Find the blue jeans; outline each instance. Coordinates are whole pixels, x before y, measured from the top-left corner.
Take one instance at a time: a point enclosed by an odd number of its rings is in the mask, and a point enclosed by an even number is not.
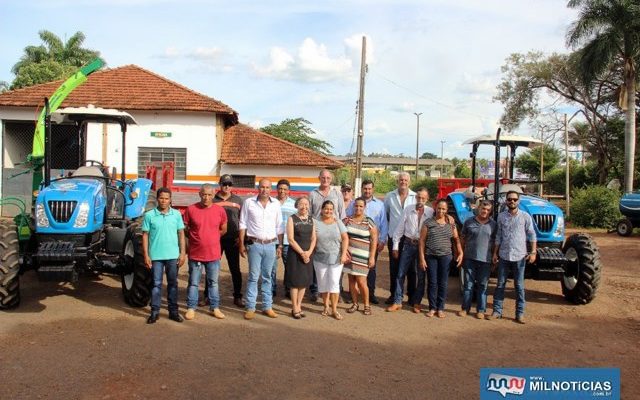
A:
[[[520,317],[524,315],[525,309],[525,300],[524,277],[526,262],[526,257],[518,261],[509,261],[500,259],[498,263],[498,280],[494,295],[493,313],[496,314],[502,315],[503,308],[504,292],[508,275],[510,271],[512,272],[516,294],[516,317]]]
[[[377,268],[375,264],[374,267],[369,269],[369,271],[367,277],[367,284],[369,291],[369,297],[371,298],[375,297],[375,293],[376,283],[377,274],[376,272]],[[376,246],[375,263],[376,265],[377,263],[378,255],[377,248]]]
[[[156,260],[152,261],[152,267],[153,283],[151,305],[151,309],[152,313],[158,313],[160,309],[161,303],[163,276],[163,271],[166,272],[167,280],[167,294],[168,308],[170,313],[175,313],[178,311],[177,294],[178,287],[177,286],[177,259],[173,259],[169,260]]]
[[[258,291],[258,281],[261,277],[262,310],[267,310],[272,308],[272,285],[271,278],[274,261],[276,260],[276,247],[275,243],[263,244],[255,243],[248,246],[248,254],[249,272],[246,293],[246,310],[255,311]]]
[[[428,290],[429,310],[444,311],[445,304],[447,296],[448,279],[450,263],[453,255],[439,256],[426,255],[426,261],[428,266],[427,270],[428,282]]]
[[[395,281],[395,290],[393,291],[394,297],[394,304],[402,304],[403,294],[404,296],[403,290],[405,278],[410,274],[415,274],[418,258],[418,245],[410,242],[406,240],[398,262],[398,269]],[[413,298],[409,298],[410,304],[418,304],[421,302],[413,303]],[[412,295],[415,293],[409,293]]]
[[[468,312],[470,311],[472,298],[475,287],[476,295],[476,311],[483,314],[486,310],[487,296],[486,294],[488,281],[490,273],[491,265],[490,263],[478,261],[477,260],[465,259],[464,270],[463,268],[464,278],[464,288],[463,295],[462,310]]]
[[[276,257],[273,264],[273,268],[271,276],[272,286],[272,292],[274,296],[276,295],[277,287],[277,281],[276,277],[278,264],[278,260]],[[289,248],[289,245],[283,245],[282,252],[282,257],[283,265],[286,265],[287,261],[287,257]],[[285,286],[285,290],[287,293],[290,289]]]
[[[198,291],[202,273],[204,269],[206,275],[206,279],[207,293],[211,311],[219,307],[220,299],[219,294],[218,279],[220,268],[220,260],[204,262],[189,260],[189,280],[187,296],[187,309],[196,309],[198,301]]]

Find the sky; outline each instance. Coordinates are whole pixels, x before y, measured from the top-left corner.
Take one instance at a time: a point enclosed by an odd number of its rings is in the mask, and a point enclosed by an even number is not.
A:
[[[429,152],[446,157],[467,157],[471,148],[461,143],[475,136],[495,133],[503,109],[501,104],[491,100],[501,79],[501,67],[510,54],[532,51],[566,52],[565,33],[577,14],[561,0],[368,0],[282,1],[130,0],[1,0],[0,5],[0,80],[10,82],[14,79],[11,69],[21,56],[25,46],[41,44],[37,32],[46,28],[65,40],[79,30],[86,35],[85,47],[100,51],[109,68],[135,64],[225,103],[239,113],[240,122],[259,127],[291,118],[306,118],[319,137],[333,145],[332,154],[344,154],[355,150],[356,107],[359,94],[362,38],[367,40],[367,72],[364,92],[364,152],[416,155],[417,112],[420,116],[419,153]],[[531,135],[530,129],[524,125],[513,134]]]

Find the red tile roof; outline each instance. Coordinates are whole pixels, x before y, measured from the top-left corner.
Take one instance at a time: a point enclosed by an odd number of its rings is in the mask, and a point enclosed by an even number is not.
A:
[[[125,110],[158,110],[211,112],[230,115],[232,124],[237,122],[237,112],[225,104],[210,97],[206,96],[136,65],[127,65],[121,67],[99,71],[91,74],[86,82],[74,90],[63,102],[62,107],[80,107],[92,104],[98,107]],[[64,80],[60,80],[6,92],[0,94],[0,106],[37,107],[43,105],[43,97],[51,95]]]
[[[324,168],[339,168],[344,164],[328,157],[260,131],[243,124],[238,124],[225,129],[224,134],[221,155],[221,162],[228,164],[294,166],[306,166]]]

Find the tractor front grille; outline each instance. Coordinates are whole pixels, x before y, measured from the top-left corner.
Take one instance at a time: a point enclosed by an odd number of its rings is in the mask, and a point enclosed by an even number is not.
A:
[[[54,201],[52,200],[48,202],[49,209],[53,217],[57,222],[61,223],[65,223],[69,221],[77,205],[77,201]]]
[[[547,214],[533,214],[532,216],[535,224],[540,232],[549,232],[552,230],[555,223],[556,216]]]

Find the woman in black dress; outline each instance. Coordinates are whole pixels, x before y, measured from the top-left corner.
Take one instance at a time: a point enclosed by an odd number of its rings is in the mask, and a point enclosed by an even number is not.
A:
[[[285,285],[290,288],[290,292],[292,304],[292,309],[291,313],[293,318],[299,319],[305,316],[301,308],[302,299],[303,299],[306,287],[310,286],[313,281],[313,271],[312,254],[316,244],[316,234],[313,223],[313,219],[309,214],[309,200],[305,197],[296,199],[295,206],[298,211],[287,220],[287,235],[289,246],[287,261],[285,268]]]

